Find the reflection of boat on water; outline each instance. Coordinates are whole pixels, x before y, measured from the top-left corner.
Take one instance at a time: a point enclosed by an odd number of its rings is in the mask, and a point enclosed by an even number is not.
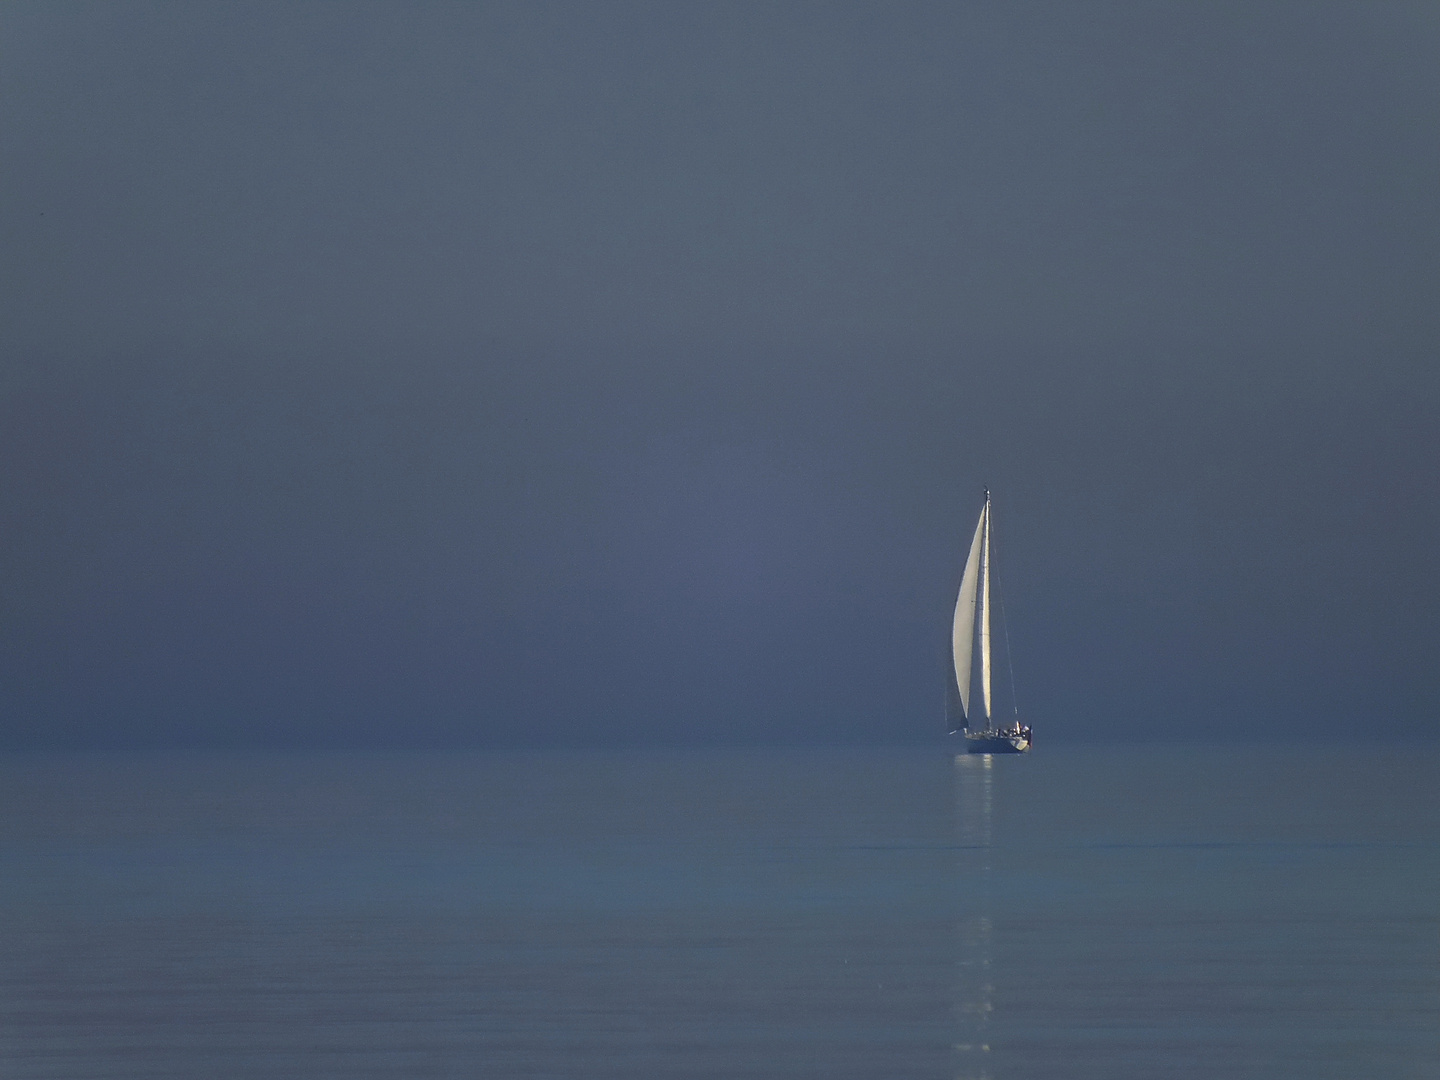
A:
[[[991,627],[991,499],[987,488],[984,504],[965,566],[955,609],[952,631],[953,671],[947,696],[947,710],[952,735],[963,728],[967,752],[981,754],[1026,753],[1032,745],[1031,729],[1020,722],[1017,709],[1015,720],[1001,727],[992,720]],[[976,647],[977,625],[984,725],[978,730],[972,727],[971,686]]]
[[[994,927],[991,917],[992,832],[994,765],[990,756],[955,755],[956,834],[958,863],[967,901],[957,927],[959,952],[954,989],[956,1080],[991,1080],[990,1066],[996,1040]]]

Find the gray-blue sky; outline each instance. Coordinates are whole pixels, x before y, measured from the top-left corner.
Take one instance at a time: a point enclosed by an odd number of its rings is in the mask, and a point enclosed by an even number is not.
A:
[[[939,729],[944,620],[982,482],[991,485],[1022,703],[1042,735],[1229,732],[1258,721],[1295,735],[1364,723],[1433,736],[1440,704],[1436,414],[1440,404],[1440,18],[1434,5],[43,4],[0,8],[0,350],[0,743],[35,744],[917,738]]]

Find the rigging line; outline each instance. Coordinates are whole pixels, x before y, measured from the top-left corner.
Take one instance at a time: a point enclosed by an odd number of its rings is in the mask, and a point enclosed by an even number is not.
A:
[[[1017,720],[1019,719],[1018,700],[1016,693],[1013,665],[1013,658],[1008,630],[1008,621],[1006,617],[1003,593],[1003,589],[999,575],[991,573],[995,581],[996,591],[999,602],[1002,628],[1006,649],[1006,656],[1012,690],[1012,703]]]

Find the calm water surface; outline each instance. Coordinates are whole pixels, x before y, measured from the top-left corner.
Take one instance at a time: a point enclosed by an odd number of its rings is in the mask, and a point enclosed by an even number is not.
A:
[[[7,1078],[574,1077],[1437,1078],[1440,1067],[1440,755],[1435,749],[1042,748],[1029,758],[957,759],[943,751],[688,752],[631,754],[170,756],[0,759],[0,1075]]]

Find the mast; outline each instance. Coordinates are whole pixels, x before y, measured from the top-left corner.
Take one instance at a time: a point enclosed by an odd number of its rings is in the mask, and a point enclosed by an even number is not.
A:
[[[985,494],[985,504],[982,513],[982,526],[983,532],[980,565],[980,632],[982,691],[987,731],[992,729],[991,635],[990,630],[990,551],[991,513],[990,494],[987,487]]]

